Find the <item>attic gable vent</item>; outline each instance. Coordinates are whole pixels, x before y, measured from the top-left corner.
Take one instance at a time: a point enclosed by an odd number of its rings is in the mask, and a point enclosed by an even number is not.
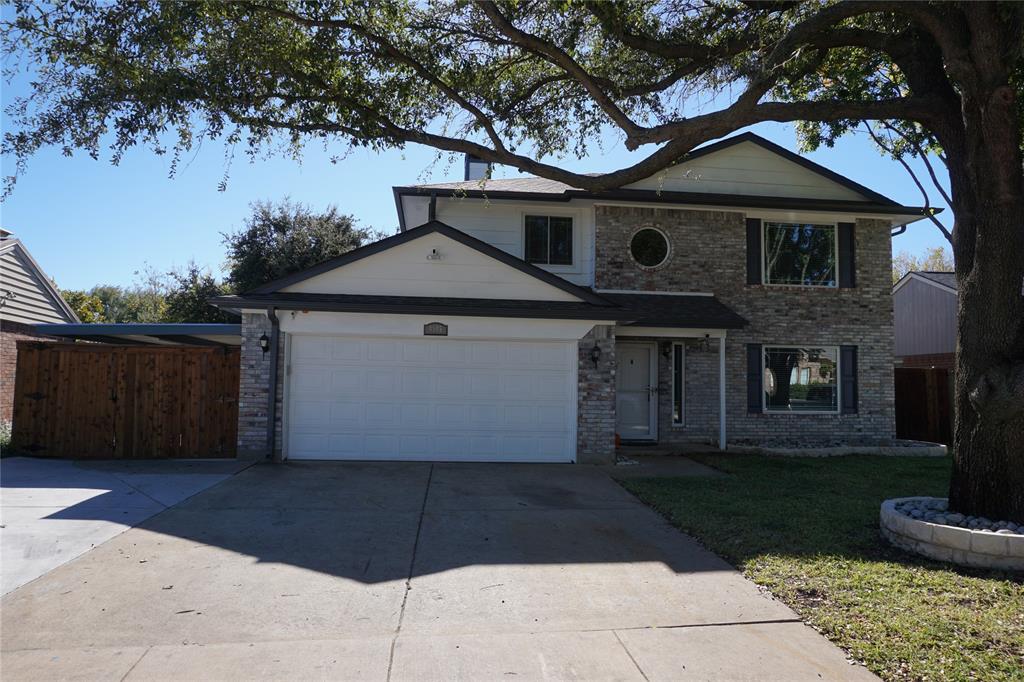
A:
[[[424,336],[448,336],[448,325],[438,322],[424,324]]]

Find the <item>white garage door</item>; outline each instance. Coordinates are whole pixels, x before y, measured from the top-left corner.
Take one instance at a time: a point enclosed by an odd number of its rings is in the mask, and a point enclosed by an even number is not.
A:
[[[576,344],[572,342],[467,341],[452,339],[401,339],[292,335],[290,339],[290,366],[286,431],[288,457],[295,459],[343,459],[568,462],[575,459]]]

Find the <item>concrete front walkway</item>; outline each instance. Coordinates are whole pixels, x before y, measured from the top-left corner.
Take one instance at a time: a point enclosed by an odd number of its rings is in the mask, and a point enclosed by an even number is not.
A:
[[[629,495],[600,470],[581,466],[384,463],[256,465],[123,533],[3,598],[1,672],[5,680],[58,679],[241,679],[482,680],[871,679],[863,668],[849,665],[838,650],[725,564]]]
[[[249,464],[235,460],[129,461],[77,462],[63,460],[12,457],[0,461],[0,594],[6,594],[117,535],[140,522],[227,478]]]

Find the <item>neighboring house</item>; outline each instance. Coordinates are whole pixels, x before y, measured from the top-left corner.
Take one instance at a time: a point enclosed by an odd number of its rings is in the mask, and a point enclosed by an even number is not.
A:
[[[893,286],[895,343],[897,436],[903,438],[952,444],[954,409],[954,370],[958,305],[956,276],[953,272],[911,271]]]
[[[240,296],[215,298],[216,305],[244,312],[239,452],[268,453],[295,459],[420,459],[488,461],[613,462],[616,440],[658,444],[799,441],[882,442],[894,437],[891,229],[922,218],[921,208],[904,206],[755,135],[744,134],[692,151],[680,164],[644,181],[598,194],[535,178],[484,181],[486,165],[467,158],[465,181],[394,188],[401,233]]]
[[[903,367],[932,367],[952,370],[956,344],[957,312],[957,286],[955,274],[951,272],[910,271],[893,286],[895,345],[896,365]]]
[[[10,422],[12,417],[14,389],[17,359],[16,341],[51,338],[37,333],[32,326],[38,323],[78,323],[78,318],[21,242],[6,230],[0,230],[0,421]]]

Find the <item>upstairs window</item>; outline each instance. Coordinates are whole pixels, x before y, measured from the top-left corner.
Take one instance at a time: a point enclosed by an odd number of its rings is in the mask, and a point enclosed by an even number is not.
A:
[[[573,265],[573,221],[571,217],[526,215],[525,220],[525,260],[530,263],[546,265]]]
[[[835,225],[765,222],[764,227],[764,284],[834,287],[837,285],[837,230]]]

